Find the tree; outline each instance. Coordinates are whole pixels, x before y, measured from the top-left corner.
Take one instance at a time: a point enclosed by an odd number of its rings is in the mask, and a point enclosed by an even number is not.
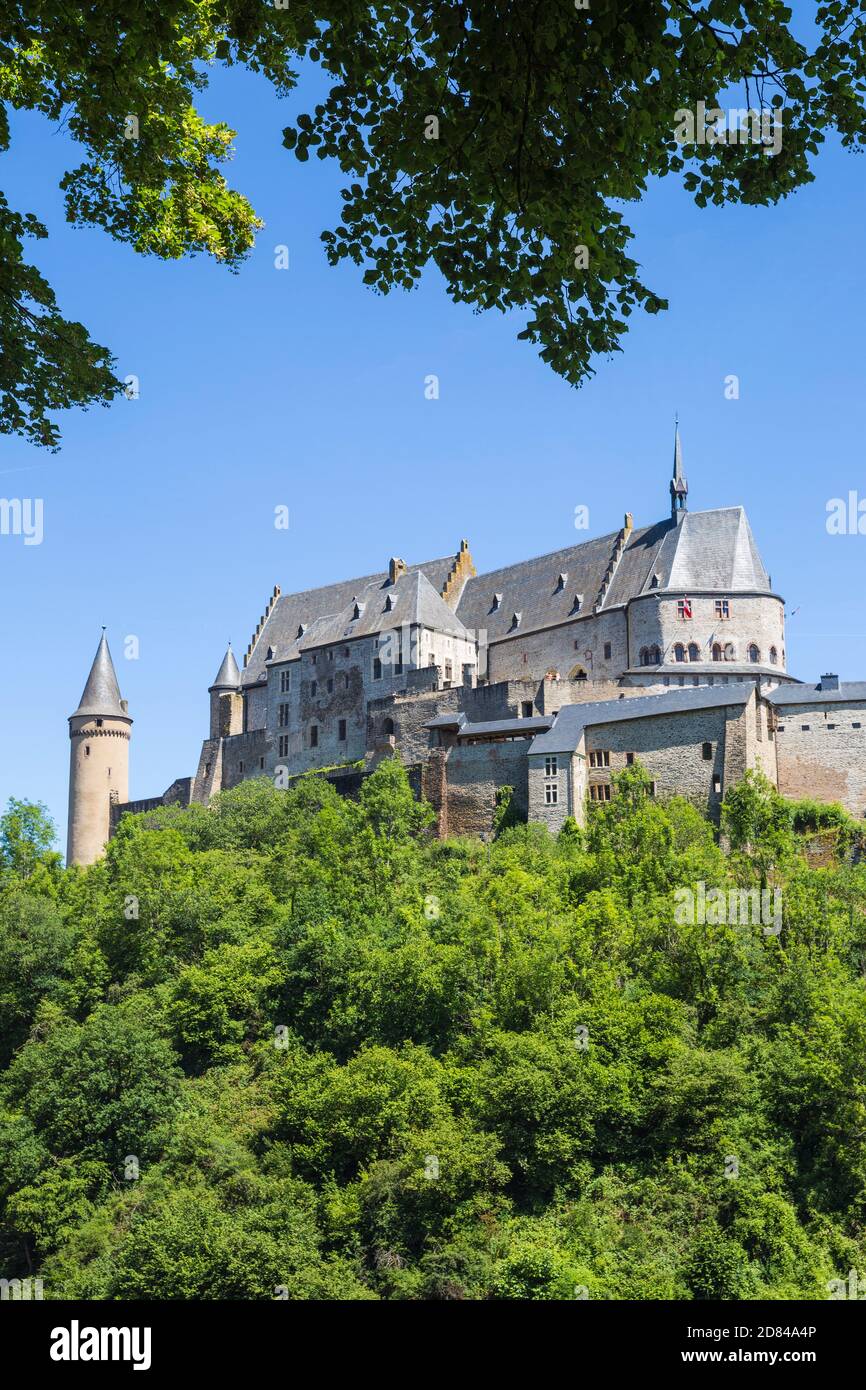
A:
[[[348,259],[364,269],[364,281],[381,292],[414,286],[428,263],[437,266],[454,301],[529,315],[519,336],[538,344],[544,361],[573,385],[591,375],[594,357],[617,350],[635,307],[655,314],[666,302],[641,282],[620,205],[640,201],[651,179],[679,175],[697,203],[770,205],[813,178],[809,160],[832,129],[850,149],[862,148],[865,130],[866,22],[860,6],[829,0],[817,9],[817,37],[809,46],[793,34],[790,10],[775,0],[601,0],[505,6],[485,0],[442,0],[431,8],[404,0],[253,5],[247,0],[111,1],[74,9],[16,0],[0,38],[0,103],[63,121],[86,155],[62,181],[69,221],[98,225],[139,252],[169,258],[205,252],[234,270],[249,250],[260,223],[245,198],[229,188],[219,168],[230,156],[233,131],[202,119],[193,104],[213,64],[241,65],[264,75],[281,95],[293,88],[302,59],[320,65],[330,86],[311,114],[300,113],[283,137],[299,159],[335,158],[346,179],[341,220],[322,235],[330,263]],[[37,220],[0,204],[0,330],[6,349],[0,368],[0,428],[56,448],[55,409],[111,400],[120,389],[109,353],[61,315],[48,284],[23,257],[24,239],[46,235]],[[733,141],[711,123],[733,92],[739,107],[777,111],[772,153],[757,139]],[[687,143],[683,115],[699,118],[699,101],[711,115],[710,138]],[[0,105],[0,149],[8,145],[8,123]]]
[[[0,818],[0,869],[21,880],[30,879],[41,865],[49,879],[55,878],[62,856],[52,848],[56,840],[56,827],[43,803],[32,803],[10,798],[6,811]]]

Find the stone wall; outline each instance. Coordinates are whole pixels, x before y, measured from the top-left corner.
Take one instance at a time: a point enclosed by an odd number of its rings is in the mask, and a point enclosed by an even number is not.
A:
[[[497,790],[504,785],[514,787],[514,806],[522,818],[526,816],[528,799],[526,755],[530,740],[508,742],[455,745],[447,751],[445,766],[447,807],[445,824],[447,836],[464,836],[486,834],[492,830]]]
[[[691,641],[698,645],[702,665],[712,660],[711,641],[714,637],[723,647],[730,642],[734,649],[733,662],[744,665],[748,660],[747,649],[750,642],[755,642],[761,652],[759,665],[770,666],[769,649],[775,645],[778,659],[777,668],[781,674],[785,669],[784,607],[780,599],[767,595],[717,591],[693,591],[689,593],[693,615],[691,619],[679,618],[677,606],[682,594],[669,595],[666,591],[654,591],[634,599],[629,607],[630,649],[629,666],[639,667],[641,648],[659,645],[664,662],[673,662],[673,646],[680,641],[687,647]],[[728,600],[730,612],[728,620],[715,617],[716,598]],[[721,673],[725,664],[718,663]]]
[[[590,609],[596,595],[586,594],[583,601],[588,611],[570,622],[521,635],[517,634],[490,644],[487,653],[487,675],[491,683],[506,679],[533,678],[540,681],[549,669],[557,670],[563,680],[569,679],[576,667],[584,669],[589,680],[615,681],[628,665],[627,630],[625,608],[619,608],[594,614]],[[610,644],[610,657],[605,657],[605,644]]]
[[[776,729],[775,741],[779,791],[792,799],[810,798],[822,802],[840,802],[856,818],[866,817],[866,701],[840,702],[781,705],[775,707]]]

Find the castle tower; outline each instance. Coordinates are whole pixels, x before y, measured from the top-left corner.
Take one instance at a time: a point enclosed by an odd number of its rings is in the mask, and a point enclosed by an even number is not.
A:
[[[687,509],[688,485],[682,471],[682,452],[678,426],[678,422],[675,429],[675,453],[672,479],[670,483],[671,505],[671,516],[674,521],[680,519]]]
[[[210,739],[217,739],[243,732],[243,698],[240,692],[241,676],[230,642],[214,682],[209,688],[210,702]]]
[[[78,708],[69,718],[70,758],[67,864],[89,865],[101,855],[110,833],[110,811],[112,802],[128,802],[128,765],[131,719],[128,714],[126,701],[121,698],[115,671],[104,630]]]

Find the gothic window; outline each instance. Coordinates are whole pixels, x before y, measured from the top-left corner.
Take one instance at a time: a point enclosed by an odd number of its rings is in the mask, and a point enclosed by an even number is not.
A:
[[[685,649],[683,643],[677,643],[674,647],[674,659],[678,662],[683,662],[685,659]]]
[[[755,643],[751,643],[748,648],[748,658],[751,663],[756,663],[760,661],[760,651],[758,647]]]
[[[719,662],[723,660],[723,656],[721,644],[715,642],[712,647],[712,658],[714,662]]]
[[[778,659],[778,655],[777,650],[775,646],[771,646],[769,651],[769,655],[770,663],[774,665],[777,664]]]
[[[649,665],[649,653],[648,648],[644,647],[640,649],[639,658],[639,663],[641,666],[645,666]]]
[[[700,658],[700,653],[698,645],[695,643],[690,643],[688,647],[688,657],[690,661],[698,661]]]
[[[656,645],[650,648],[650,664],[657,665],[661,663],[661,653],[659,647]]]

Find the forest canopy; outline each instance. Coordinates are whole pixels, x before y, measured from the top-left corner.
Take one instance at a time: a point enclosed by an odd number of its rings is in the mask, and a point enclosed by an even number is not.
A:
[[[845,813],[782,803],[770,785],[751,775],[724,805],[725,850],[715,829],[686,801],[655,802],[639,767],[622,775],[618,796],[554,838],[540,825],[503,827],[494,842],[432,839],[429,809],[415,800],[398,762],[381,764],[355,801],[340,799],[324,779],[308,775],[286,793],[259,779],[222,794],[214,804],[125,817],[103,860],[86,869],[61,869],[42,811],[14,802],[0,827],[0,1274],[42,1278],[46,1299],[823,1299],[866,1260],[863,1231],[866,1190],[866,868],[852,864]],[[727,890],[765,882],[783,893],[783,929],[680,921],[676,891],[702,883]],[[804,846],[821,836],[826,866],[810,868]]]

